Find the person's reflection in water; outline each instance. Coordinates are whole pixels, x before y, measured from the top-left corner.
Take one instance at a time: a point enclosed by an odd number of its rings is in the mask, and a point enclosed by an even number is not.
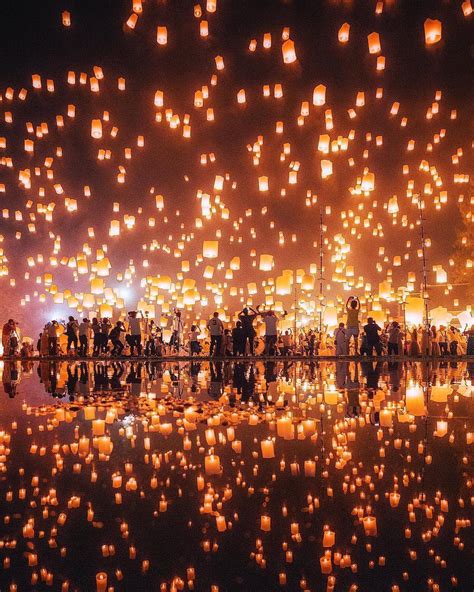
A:
[[[94,390],[98,391],[107,390],[108,386],[108,382],[107,369],[105,365],[99,362],[94,364]]]
[[[5,361],[4,363],[2,377],[3,388],[8,397],[12,399],[16,396],[17,392],[17,388],[20,381],[19,362],[13,362]]]
[[[349,362],[345,361],[337,361],[336,364],[336,379],[335,383],[337,389],[342,389],[346,388],[347,379]]]
[[[389,362],[388,365],[389,384],[393,399],[398,394],[400,390],[401,370],[401,366],[400,362],[396,361],[394,362]]]
[[[121,379],[124,373],[124,367],[123,363],[119,362],[114,362],[112,365],[112,373],[109,380],[111,390],[122,390]]]
[[[270,402],[270,404],[274,404],[277,401],[278,397],[277,382],[276,363],[274,360],[267,360],[264,365],[264,377],[266,384],[266,391],[265,396],[266,402]]]
[[[251,397],[252,399],[255,392],[255,376],[254,365],[251,363],[245,365],[242,384],[242,393],[241,402],[247,402]]]
[[[50,362],[49,367],[48,392],[52,394],[53,397],[59,396],[57,390],[58,385],[57,368],[57,362]]]
[[[293,362],[289,362],[285,361],[283,366],[282,373],[282,377],[286,380],[284,381],[289,381],[290,379],[290,369],[292,368],[293,364]]]
[[[87,362],[80,362],[80,371],[78,389],[81,394],[85,396],[89,395],[89,371]]]
[[[130,394],[139,396],[142,390],[142,378],[143,364],[140,362],[136,363],[132,363],[130,366],[130,369],[126,379],[126,383],[130,385]]]
[[[244,375],[245,371],[244,364],[240,362],[235,362],[233,369],[233,377],[232,379],[233,389],[238,395],[242,395],[243,384],[244,380]]]
[[[191,393],[195,394],[199,392],[199,374],[201,367],[201,363],[199,362],[192,362],[190,365]]]
[[[222,362],[210,362],[210,382],[208,391],[210,397],[214,399],[218,399],[222,395],[223,391],[223,381],[222,366]]]
[[[474,380],[474,363],[470,362],[467,365],[467,371],[468,375],[471,380]]]
[[[77,393],[78,384],[79,376],[79,370],[77,364],[67,364],[67,375],[66,390],[70,400],[73,401]]]
[[[353,369],[353,376],[351,366],[347,373],[346,385],[347,393],[347,399],[346,416],[350,418],[355,418],[359,417],[361,410],[359,399],[361,386],[360,384],[358,372],[359,368],[357,362],[352,365]]]
[[[316,369],[318,366],[317,362],[311,361],[309,364],[309,379],[312,381],[314,381],[316,376]]]
[[[361,371],[366,380],[366,386],[368,393],[369,399],[373,399],[374,394],[378,387],[382,365],[382,361],[378,361],[375,363],[371,361],[362,361],[361,364]]]

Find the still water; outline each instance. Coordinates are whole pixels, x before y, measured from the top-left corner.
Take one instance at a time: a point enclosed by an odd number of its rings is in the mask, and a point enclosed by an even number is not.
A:
[[[0,590],[234,591],[415,591],[472,590],[472,464],[472,401],[474,366],[465,363],[339,362],[335,363],[275,362],[196,363],[46,362],[3,362],[0,405]]]

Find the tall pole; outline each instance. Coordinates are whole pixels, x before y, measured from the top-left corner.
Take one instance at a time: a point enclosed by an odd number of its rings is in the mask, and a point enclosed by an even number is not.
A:
[[[323,258],[324,254],[323,247],[323,235],[324,231],[323,222],[323,216],[322,209],[320,209],[319,235],[319,331],[320,335],[322,334],[323,318],[323,283],[324,279],[323,274]]]
[[[297,271],[295,268],[294,273],[294,283],[293,281],[294,289],[294,337],[295,345],[296,347],[297,327],[297,312],[298,308],[297,297]]]
[[[421,198],[418,199],[419,215],[421,230],[421,239],[422,261],[422,267],[423,279],[422,286],[424,306],[424,324],[427,329],[429,323],[428,300],[428,291],[426,250],[425,239],[424,225],[423,206]]]

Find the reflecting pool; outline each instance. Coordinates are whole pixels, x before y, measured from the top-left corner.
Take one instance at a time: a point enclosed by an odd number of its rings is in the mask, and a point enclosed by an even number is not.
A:
[[[4,362],[0,367],[0,512],[0,590],[234,591],[417,591],[472,590],[472,441],[472,402],[474,365],[452,362],[430,364],[384,361],[318,363],[279,361],[210,363],[96,362]]]

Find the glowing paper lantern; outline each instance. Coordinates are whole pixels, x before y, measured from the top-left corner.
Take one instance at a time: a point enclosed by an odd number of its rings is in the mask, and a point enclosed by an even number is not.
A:
[[[326,88],[323,84],[319,84],[314,88],[313,93],[313,105],[318,106],[322,106],[325,104],[326,100]]]
[[[423,322],[424,308],[424,302],[422,298],[418,297],[411,296],[407,298],[405,308],[405,312],[407,323],[415,325],[419,325]]]
[[[347,43],[349,40],[350,28],[350,24],[346,22],[345,22],[340,28],[338,32],[338,39],[340,43]]]
[[[441,40],[442,36],[442,25],[441,21],[434,19],[429,19],[429,18],[425,20],[424,25],[425,41],[426,45],[432,45],[437,43]]]
[[[289,64],[295,62],[297,58],[296,55],[294,42],[290,38],[283,43],[282,47],[282,51],[284,63]]]
[[[268,191],[269,187],[268,181],[268,177],[266,176],[260,176],[258,179],[259,186],[259,190],[260,192],[264,192]]]
[[[333,166],[331,161],[329,160],[323,159],[320,164],[321,168],[321,175],[323,179],[327,178],[333,174]]]
[[[368,40],[369,53],[372,54],[376,54],[380,52],[381,50],[380,35],[376,32],[372,32],[374,33],[369,34],[367,38]]]
[[[160,45],[166,45],[167,43],[167,27],[165,26],[158,26],[157,29],[157,43]]]
[[[210,240],[205,240],[207,241],[203,241],[203,257],[206,258],[210,259],[217,258],[218,256],[218,241]]]
[[[93,119],[91,123],[91,135],[93,138],[98,139],[102,138],[102,124],[100,119]]]
[[[274,264],[274,260],[272,255],[266,254],[262,254],[261,256],[260,254],[259,269],[262,271],[271,271],[273,268]]]

